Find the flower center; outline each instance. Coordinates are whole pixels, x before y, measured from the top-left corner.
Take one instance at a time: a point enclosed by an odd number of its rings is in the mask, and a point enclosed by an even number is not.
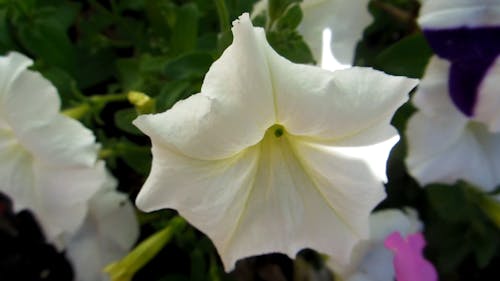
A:
[[[266,135],[271,134],[273,134],[276,138],[280,138],[285,132],[285,130],[283,126],[278,124],[274,124],[267,130]]]

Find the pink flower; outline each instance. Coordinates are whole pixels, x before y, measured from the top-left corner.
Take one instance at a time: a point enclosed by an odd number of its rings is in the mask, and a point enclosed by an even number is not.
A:
[[[434,281],[438,280],[436,271],[433,265],[423,257],[423,249],[426,244],[426,242],[421,232],[408,235],[405,240],[399,232],[394,232],[387,236],[384,243],[385,247],[394,253],[394,257],[393,262],[396,274],[396,281]]]

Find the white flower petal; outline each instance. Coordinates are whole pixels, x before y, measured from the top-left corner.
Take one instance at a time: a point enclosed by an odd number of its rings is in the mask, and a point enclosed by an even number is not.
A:
[[[95,138],[92,132],[77,121],[68,117],[62,115],[58,115],[53,118],[50,123],[42,127],[34,128],[20,136],[20,140],[27,149],[41,162],[59,165],[92,167],[95,163],[100,145],[95,142]]]
[[[244,256],[244,252],[237,256],[227,254],[233,234],[234,228],[238,227],[241,214],[245,208],[245,201],[251,188],[256,170],[259,153],[257,147],[249,148],[239,154],[227,159],[214,161],[200,160],[190,158],[155,143],[155,138],[152,145],[153,160],[151,172],[136,200],[136,204],[141,210],[150,211],[165,208],[174,208],[191,223],[209,236],[218,249],[226,268],[232,268],[236,260]]]
[[[11,83],[7,93],[4,93],[2,99],[4,121],[13,132],[20,143],[38,159],[52,164],[56,163],[67,165],[85,165],[91,167],[95,163],[97,152],[94,135],[79,122],[63,115],[59,114],[60,102],[56,89],[50,83],[38,73],[26,70],[16,76]]]
[[[363,131],[356,135],[350,136],[346,138],[335,141],[321,141],[317,142],[327,146],[334,146],[337,150],[350,157],[365,162],[371,170],[374,175],[381,181],[387,182],[386,170],[386,166],[389,155],[393,147],[400,139],[399,135],[395,129],[387,123],[385,124],[382,123]]]
[[[459,180],[465,180],[489,190],[500,183],[500,164],[498,159],[500,155],[500,134],[489,133],[485,126],[467,118],[455,108],[448,93],[448,76],[450,63],[434,56],[430,62],[417,92],[412,100],[419,110],[409,120],[406,131],[408,142],[408,153],[406,164],[411,175],[422,185],[433,183],[441,183],[452,184]],[[486,101],[494,104],[494,97],[491,97],[491,81],[485,82],[483,89]],[[482,118],[486,118],[488,112],[488,106],[483,104],[478,107],[482,114]]]
[[[333,54],[331,48],[332,36],[332,32],[330,28],[323,29],[322,38],[322,43],[321,62],[318,64],[324,69],[332,71],[349,68],[353,65],[350,64],[344,64],[338,61]]]
[[[2,97],[2,106],[5,113],[4,117],[11,123],[11,127],[15,127],[20,130],[28,130],[32,127],[43,125],[59,113],[60,102],[57,91],[53,85],[40,74],[27,69],[28,65],[23,65],[25,68],[14,77],[12,77],[8,87]],[[34,114],[38,118],[31,118]]]
[[[394,255],[384,247],[384,241],[387,236],[394,231],[398,231],[403,234],[413,233],[421,230],[422,225],[418,218],[415,210],[411,209],[405,209],[405,212],[397,209],[387,209],[372,213],[370,217],[370,236],[369,240],[360,242],[354,249],[353,256],[351,260],[351,264],[347,267],[340,267],[332,262],[330,265],[341,278],[342,280],[353,281],[357,280],[380,281],[384,281],[393,280],[395,275],[392,261]]]
[[[280,56],[270,48],[268,54],[276,100],[277,108],[277,123],[282,124],[292,135],[305,135],[323,139],[336,140],[357,134],[381,123],[388,124],[397,108],[409,99],[407,93],[416,86],[418,80],[401,77],[391,76],[382,72],[367,68],[360,68],[356,67],[332,72],[315,67],[306,65],[294,64]]]
[[[489,134],[481,124],[465,124],[462,119],[446,118],[432,118],[418,112],[409,119],[406,133],[408,140],[408,153],[406,164],[411,175],[422,185],[433,183],[441,183],[452,184],[459,180],[464,180],[488,190],[492,189],[500,183],[500,168],[498,164],[500,157],[500,134]]]
[[[371,174],[363,163],[345,157],[341,154],[324,146],[296,141],[282,137],[267,136],[260,145],[260,156],[258,169],[253,186],[245,202],[246,206],[241,215],[239,228],[235,229],[228,254],[234,258],[273,252],[281,252],[293,257],[301,249],[308,247],[328,253],[341,264],[347,264],[353,246],[360,239],[367,238],[368,228],[366,213],[373,209],[385,196],[382,185]]]
[[[303,36],[310,48],[315,59],[322,63],[322,67],[328,67],[326,58],[322,56],[324,40],[322,36],[324,30],[328,29],[331,33],[331,40],[329,48],[335,59],[342,64],[352,65],[357,42],[361,39],[364,30],[372,20],[371,16],[368,11],[368,4],[369,0],[353,0],[349,1],[337,0],[304,0],[301,5],[303,12],[303,19],[299,27],[299,31]]]
[[[206,76],[200,93],[174,105],[172,109],[160,114],[141,116],[133,123],[147,134],[175,147],[184,154],[201,159],[222,159],[233,155],[245,148],[257,143],[261,139],[265,130],[273,124],[275,119],[271,81],[263,47],[265,36],[263,29],[254,29],[247,14],[243,14],[239,20],[234,22],[232,27],[234,38],[233,43],[211,67]]]
[[[84,223],[75,235],[70,238],[67,245],[67,253],[75,269],[77,281],[85,281],[110,280],[102,269],[107,265],[122,258],[130,249],[137,239],[139,234],[139,230],[133,207],[126,195],[109,189],[101,189],[92,199],[89,203],[89,211]]]
[[[487,126],[491,132],[500,132],[500,111],[498,110],[500,107],[500,97],[498,88],[500,84],[500,55],[495,61],[488,71],[479,88],[479,94],[474,111],[474,119],[482,122],[487,125]]]
[[[475,27],[496,26],[500,25],[500,3],[496,0],[433,0],[431,1],[425,1],[422,5],[418,22],[422,27],[432,29],[439,29],[461,27]]]
[[[92,168],[82,167],[66,168],[63,173],[60,166],[35,165],[36,184],[35,189],[38,195],[37,200],[41,206],[38,212],[44,228],[49,239],[58,239],[60,235],[73,233],[80,227],[85,217],[88,208],[87,204],[91,197],[101,188],[107,184],[107,173],[104,162],[100,161]]]
[[[87,211],[87,200],[101,187],[106,176],[103,163],[95,163],[97,156],[97,146],[92,132],[76,121],[59,113],[60,101],[55,88],[39,74],[26,68],[33,62],[22,54],[11,53],[6,56],[0,56],[0,148],[0,189],[13,199],[16,210],[29,209],[38,218],[49,241],[60,244],[62,236],[75,231],[81,224]]]
[[[407,235],[422,230],[423,225],[419,220],[416,211],[410,208],[405,208],[404,211],[397,209],[386,209],[374,212],[370,217],[370,240],[379,242],[382,244],[386,237],[393,232],[397,231],[406,236]]]
[[[32,60],[23,55],[16,52],[11,52],[4,56],[0,56],[0,99],[2,99],[5,94],[8,94],[11,84],[17,77],[21,73],[26,70],[28,66],[32,65]]]
[[[424,77],[420,82],[417,93],[413,97],[412,102],[419,110],[430,116],[447,116],[450,118],[462,119],[466,120],[466,118],[463,114],[459,112],[453,104],[449,95],[448,78],[450,68],[450,64],[447,60],[441,59],[434,55],[430,60],[425,71]]]
[[[362,162],[351,159],[324,146],[297,142],[291,146],[284,140],[279,143],[274,136],[267,136],[262,143],[228,159],[216,161],[197,160],[186,157],[153,143],[153,164],[151,174],[137,199],[137,205],[146,211],[162,208],[175,208],[194,225],[211,237],[218,249],[226,268],[232,268],[236,260],[247,256],[281,251],[293,257],[301,248],[310,247],[323,250],[341,258],[338,263],[346,263],[352,247],[358,239],[368,237],[368,223],[364,215],[385,197],[382,185]]]
[[[151,137],[153,157],[151,173],[137,198],[137,206],[147,211],[165,208],[174,208],[191,223],[209,236],[216,246],[226,268],[232,268],[236,260],[248,256],[281,251],[293,257],[301,249],[308,247],[327,253],[339,264],[347,264],[353,246],[361,239],[368,238],[368,214],[385,196],[383,185],[366,163],[366,157],[354,156],[350,148],[377,145],[394,137],[395,131],[388,124],[394,112],[407,98],[407,92],[416,85],[416,80],[394,77],[369,69],[354,68],[349,70],[332,72],[310,66],[292,64],[274,52],[266,41],[262,29],[253,29],[246,14],[234,28],[235,42],[213,66],[206,78],[201,93],[179,103],[172,109],[164,113],[139,117],[134,123]],[[262,69],[265,73],[251,83],[270,83],[263,89],[247,82],[246,78]],[[260,48],[252,62],[242,54],[237,60],[225,59],[240,51],[255,55],[256,49]],[[239,38],[248,38],[247,43],[255,48],[237,49]],[[214,70],[230,68],[241,75],[231,76],[229,71],[220,73]],[[241,36],[240,30],[247,28],[254,31],[245,31],[248,37]],[[213,88],[224,94],[208,94]]]
[[[10,131],[7,131],[0,129],[0,157],[1,161],[0,176],[0,191],[5,193],[14,200],[14,208],[16,212],[29,207],[33,210],[37,210],[40,206],[36,203],[37,193],[33,187],[35,180],[33,169],[32,157],[16,143]]]

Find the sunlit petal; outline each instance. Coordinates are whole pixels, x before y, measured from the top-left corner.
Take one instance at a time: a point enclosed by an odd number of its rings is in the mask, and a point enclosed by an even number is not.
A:
[[[134,123],[150,136],[154,136],[166,143],[174,146],[183,153],[192,157],[207,159],[221,159],[233,155],[244,148],[257,143],[262,137],[265,130],[274,123],[275,118],[271,82],[264,47],[265,36],[263,29],[254,29],[247,14],[234,22],[233,30],[234,38],[233,43],[211,67],[206,76],[200,93],[178,103],[170,110],[160,114],[142,116]]]
[[[267,43],[262,29],[252,27],[247,15],[243,15],[233,29],[235,41],[211,69],[204,82],[202,92],[176,104],[172,109],[160,114],[140,116],[134,122],[152,141],[153,162],[151,172],[137,198],[137,206],[146,211],[168,208],[173,208],[212,239],[227,269],[232,269],[236,260],[247,256],[278,252],[294,256],[300,250],[307,247],[327,253],[339,264],[347,265],[353,247],[359,240],[368,238],[368,214],[385,196],[380,174],[370,167],[367,155],[384,144],[383,153],[374,155],[379,165],[386,161],[388,151],[394,143],[395,131],[389,123],[397,107],[407,100],[407,93],[416,85],[416,80],[390,76],[372,69],[356,68],[332,72],[317,67],[293,64],[277,54]],[[242,53],[240,59],[228,59],[232,52],[248,52],[255,57],[252,62]],[[260,50],[240,48],[238,41],[244,37],[247,44]],[[219,94],[208,94],[215,84]],[[229,69],[216,75],[214,69]],[[231,76],[230,71],[247,74]]]
[[[392,76],[367,68],[360,68],[356,67],[332,72],[313,66],[294,64],[275,53],[272,49],[268,49],[273,85],[276,98],[277,122],[285,126],[290,134],[311,136],[320,140],[327,139],[332,140],[344,138],[357,134],[381,123],[387,124],[392,117],[396,109],[408,99],[407,93],[416,86],[418,81],[401,77]]]

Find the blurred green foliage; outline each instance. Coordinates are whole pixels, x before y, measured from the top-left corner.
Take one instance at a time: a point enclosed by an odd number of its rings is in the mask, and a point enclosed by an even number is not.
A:
[[[130,123],[139,113],[164,111],[172,107],[174,103],[199,91],[205,74],[211,65],[231,42],[230,22],[244,12],[251,12],[254,0],[91,0],[79,1],[57,0],[0,0],[0,53],[16,50],[33,58],[35,62],[33,68],[40,72],[56,86],[62,99],[63,109],[78,113],[78,117],[85,125],[93,130],[102,146],[101,156],[120,182],[119,189],[135,197],[150,169],[151,160],[149,140]],[[407,120],[415,110],[407,103],[398,112],[392,122],[404,137],[392,152],[388,165],[389,182],[387,186],[388,197],[378,208],[411,206],[417,209],[425,225],[425,232],[428,242],[427,255],[437,266],[443,280],[486,280],[500,265],[500,231],[483,206],[485,197],[465,183],[458,183],[454,186],[434,185],[423,189],[408,175],[404,166],[405,148],[404,129]],[[419,7],[416,0],[373,0],[368,7],[374,18],[357,47],[356,65],[373,67],[392,74],[420,78],[432,53],[415,22]],[[235,280],[239,273],[225,274],[213,245],[207,237],[192,227],[187,227],[178,232],[157,256],[137,273],[134,281]],[[280,54],[295,62],[314,63],[310,50],[296,29],[303,17],[299,0],[269,0],[268,12],[254,17],[254,25],[265,27],[269,42]],[[141,241],[160,229],[176,215],[174,211],[167,210],[148,214],[138,213],[142,226]],[[282,255],[262,257],[266,264],[278,264],[288,278],[293,271],[293,263]],[[145,109],[127,98],[130,91],[144,93],[154,101]],[[249,262],[249,268],[255,272],[255,280],[262,280],[263,263]],[[322,268],[320,256],[305,252],[300,257]]]

